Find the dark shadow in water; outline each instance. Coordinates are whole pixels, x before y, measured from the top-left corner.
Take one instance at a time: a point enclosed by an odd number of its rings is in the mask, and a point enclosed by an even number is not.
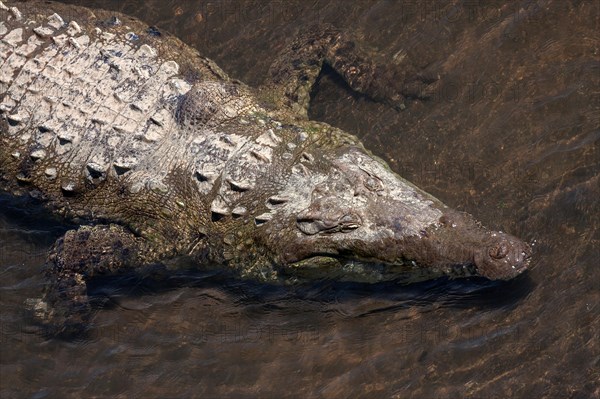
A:
[[[309,111],[308,109],[309,119],[313,120],[322,115],[312,115],[310,104],[313,103],[315,98],[318,94],[321,87],[321,83],[322,79],[327,78],[333,84],[340,89],[346,94],[351,96],[356,100],[374,101],[371,98],[359,92],[352,89],[342,76],[339,75],[332,67],[327,64],[323,64],[322,68],[311,90],[310,94]]]
[[[2,193],[0,193],[0,220],[3,220],[5,225],[11,226],[10,232],[12,235],[21,236],[25,239],[30,237],[32,233],[40,233],[36,235],[36,245],[50,245],[68,230],[77,227],[74,225],[69,225],[62,219],[49,212],[39,201],[28,196],[22,196],[18,197]]]
[[[432,305],[459,308],[510,308],[515,306],[531,292],[536,286],[526,273],[510,281],[491,281],[484,278],[467,278],[459,279],[441,278],[407,285],[391,282],[369,284],[333,281],[319,281],[290,286],[285,286],[262,283],[250,280],[242,280],[222,271],[190,272],[159,276],[141,277],[137,274],[96,278],[88,284],[89,296],[102,308],[110,308],[116,305],[114,298],[121,296],[136,297],[189,287],[201,290],[219,289],[237,306],[257,306],[265,310],[288,309],[298,305],[299,301],[306,303],[308,308],[318,310],[370,299],[377,303],[386,303],[385,307],[378,306],[353,316],[360,317],[375,313],[388,312],[413,307],[427,307]]]

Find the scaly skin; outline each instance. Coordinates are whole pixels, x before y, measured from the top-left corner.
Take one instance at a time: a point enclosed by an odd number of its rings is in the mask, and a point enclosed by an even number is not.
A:
[[[341,33],[323,26],[300,38],[273,64],[268,84],[257,91],[230,79],[212,62],[166,33],[159,36],[140,22],[116,13],[56,4],[21,3],[18,10],[0,2],[0,64],[0,188],[18,194],[27,194],[45,201],[52,210],[83,225],[60,239],[50,253],[47,270],[48,285],[44,299],[36,304],[36,311],[59,333],[84,325],[90,316],[85,282],[97,274],[113,274],[158,263],[170,267],[221,265],[241,276],[272,282],[291,282],[314,278],[337,278],[371,282],[392,279],[411,281],[447,274],[454,276],[478,274],[491,279],[509,279],[526,269],[530,255],[529,246],[511,235],[482,228],[470,215],[455,211],[392,172],[385,163],[368,152],[354,137],[326,124],[306,119],[310,88],[324,63],[331,65],[356,90],[401,108],[405,94],[397,76],[370,62],[369,57]]]

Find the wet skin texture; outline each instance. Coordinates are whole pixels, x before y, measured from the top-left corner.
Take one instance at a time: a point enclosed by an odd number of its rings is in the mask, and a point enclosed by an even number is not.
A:
[[[257,91],[229,78],[219,67],[176,39],[123,15],[58,4],[19,3],[19,10],[2,7],[2,81],[0,132],[0,188],[18,195],[30,195],[46,203],[51,210],[83,225],[57,241],[49,256],[46,271],[48,283],[44,297],[29,304],[52,332],[64,333],[85,327],[90,315],[86,281],[94,277],[157,266],[167,270],[218,265],[239,276],[267,282],[288,283],[324,278],[372,282],[397,279],[409,282],[445,275],[462,276],[478,275],[492,279],[509,279],[526,270],[531,254],[530,246],[515,237],[483,228],[471,215],[453,210],[394,173],[355,138],[334,127],[306,119],[310,90],[324,64],[332,67],[355,90],[398,109],[405,108],[411,92],[405,81],[415,81],[378,65],[346,35],[328,26],[318,26],[296,39],[273,64],[266,85]]]

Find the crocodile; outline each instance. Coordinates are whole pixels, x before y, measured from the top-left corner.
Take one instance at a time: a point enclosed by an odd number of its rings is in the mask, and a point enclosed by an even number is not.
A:
[[[16,195],[31,196],[62,217],[79,225],[59,238],[48,254],[45,270],[47,284],[42,298],[33,304],[36,314],[58,333],[89,324],[91,309],[86,286],[92,278],[159,267],[166,270],[219,267],[241,278],[284,284],[328,278],[364,282],[395,280],[410,282],[442,276],[480,276],[494,280],[508,280],[527,270],[531,257],[531,246],[510,234],[485,228],[470,214],[454,210],[393,172],[386,163],[364,148],[357,138],[335,127],[307,118],[311,87],[326,64],[360,94],[402,109],[412,96],[395,74],[376,64],[349,36],[329,26],[317,28],[293,41],[273,64],[264,87],[252,88],[230,77],[212,61],[173,36],[119,13],[48,2],[19,3],[19,8],[0,1],[0,190]]]

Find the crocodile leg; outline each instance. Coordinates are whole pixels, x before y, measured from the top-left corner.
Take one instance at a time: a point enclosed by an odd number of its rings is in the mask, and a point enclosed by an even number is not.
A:
[[[143,266],[151,262],[152,252],[145,241],[135,236],[119,225],[97,225],[95,226],[83,226],[76,230],[70,230],[56,242],[48,258],[46,266],[47,284],[44,298],[35,305],[36,314],[53,334],[67,334],[80,332],[90,319],[91,309],[87,295],[87,281],[94,276],[115,274]]]
[[[324,65],[329,66],[344,79],[351,89],[367,96],[375,101],[387,103],[397,109],[402,109],[406,98],[428,99],[427,90],[420,90],[436,80],[418,74],[407,80],[408,72],[402,66],[391,63],[377,63],[377,57],[359,46],[347,32],[340,31],[324,23],[302,33],[286,47],[270,67],[268,78],[261,92],[261,97],[275,106],[288,108],[293,112],[307,118],[307,112],[310,100],[310,93]],[[415,85],[421,89],[415,91]]]

